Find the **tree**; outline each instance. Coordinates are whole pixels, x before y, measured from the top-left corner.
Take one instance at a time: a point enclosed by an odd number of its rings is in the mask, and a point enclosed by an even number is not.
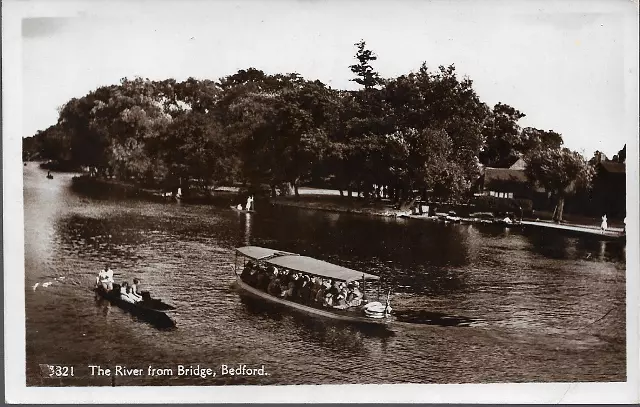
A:
[[[547,149],[531,151],[525,158],[527,164],[525,173],[531,182],[542,186],[556,197],[557,203],[554,212],[553,219],[558,222],[562,221],[565,200],[566,196],[573,193],[578,189],[588,184],[592,179],[594,172],[593,167],[587,163],[585,159],[578,153],[565,148],[561,149]]]
[[[546,131],[531,127],[527,127],[522,129],[520,137],[521,140],[520,153],[524,155],[528,154],[530,151],[538,149],[560,149],[563,143],[563,139],[560,134],[552,130]]]
[[[482,164],[491,167],[507,167],[517,160],[518,156],[523,150],[523,142],[521,137],[520,128],[517,123],[519,119],[526,117],[523,113],[512,107],[506,104],[498,103],[494,107],[486,121],[482,133],[485,141],[482,150],[479,155],[479,159]]]
[[[370,89],[382,83],[378,73],[373,68],[369,62],[377,60],[377,56],[370,50],[366,49],[366,44],[364,40],[362,40],[355,44],[358,50],[355,57],[358,61],[358,63],[350,66],[351,71],[357,76],[350,80],[364,86],[365,89]]]
[[[437,71],[431,73],[424,62],[418,71],[388,81],[383,89],[384,99],[388,105],[389,112],[386,116],[387,126],[406,134],[410,134],[414,131],[428,131],[431,136],[427,146],[447,145],[445,157],[450,176],[456,174],[456,190],[458,185],[469,185],[476,180],[479,172],[477,158],[483,144],[482,129],[490,109],[480,101],[472,86],[472,81],[467,78],[458,78],[453,65],[448,67],[440,66]],[[449,195],[444,190],[440,190],[445,195]],[[460,195],[455,193],[451,197]],[[417,142],[416,146],[423,145]]]
[[[617,155],[613,155],[615,156],[611,160],[617,162],[622,163],[626,163],[626,143],[622,149],[618,151]]]

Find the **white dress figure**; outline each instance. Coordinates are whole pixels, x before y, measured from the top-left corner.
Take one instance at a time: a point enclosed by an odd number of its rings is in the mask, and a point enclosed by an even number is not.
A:
[[[608,228],[607,219],[607,218],[606,214],[602,216],[602,219],[601,228],[603,232]]]

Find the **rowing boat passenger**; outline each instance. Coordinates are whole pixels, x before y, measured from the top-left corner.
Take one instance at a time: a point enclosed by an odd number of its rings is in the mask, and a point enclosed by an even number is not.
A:
[[[106,264],[104,269],[99,272],[97,283],[98,282],[101,284],[104,290],[108,292],[112,290],[114,281],[113,278],[113,270],[111,270],[109,264]]]
[[[135,303],[141,301],[142,297],[138,295],[133,292],[132,286],[129,286],[128,282],[123,282],[121,287],[121,291],[120,294],[122,299],[126,301],[131,303]]]
[[[135,278],[133,280],[133,284],[131,287],[131,292],[134,297],[137,301],[141,301],[142,299],[142,291],[139,279]]]

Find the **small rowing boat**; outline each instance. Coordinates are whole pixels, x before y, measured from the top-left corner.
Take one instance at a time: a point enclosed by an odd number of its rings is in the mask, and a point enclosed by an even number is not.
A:
[[[251,209],[250,210],[242,209],[237,209],[239,208],[235,206],[231,206],[229,207],[235,211],[243,213],[253,213],[256,211]]]
[[[236,248],[235,272],[237,285],[245,292],[270,302],[282,305],[307,314],[351,323],[371,325],[386,325],[393,320],[388,294],[385,302],[368,300],[367,282],[371,285],[378,285],[378,298],[380,293],[378,276],[361,272],[313,258],[292,253],[254,246]],[[306,297],[300,293],[304,292],[305,283],[317,287],[327,287],[318,289],[330,295],[334,285],[343,287],[344,292],[350,287],[353,300],[339,305],[330,305],[313,300],[313,294]],[[251,271],[252,266],[272,275],[268,278],[275,279],[278,274],[285,276],[289,282],[290,292],[284,291],[279,295],[265,291],[264,283],[253,281]],[[242,257],[242,274],[238,273],[238,257]],[[361,300],[353,294],[356,290],[361,293]],[[341,298],[339,292],[336,298]],[[313,292],[313,288],[306,287]]]
[[[175,310],[175,307],[167,304],[158,299],[151,298],[148,292],[142,291],[142,300],[138,301],[132,301],[129,296],[121,293],[119,284],[114,284],[112,290],[106,291],[101,285],[97,285],[94,289],[95,293],[101,297],[109,301],[113,304],[154,325],[162,327],[175,327],[175,323],[165,312]]]

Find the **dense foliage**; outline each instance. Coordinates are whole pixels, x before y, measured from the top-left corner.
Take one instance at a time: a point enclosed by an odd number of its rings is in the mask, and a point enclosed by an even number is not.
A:
[[[508,105],[500,103],[491,108],[480,100],[470,78],[459,78],[453,65],[431,70],[424,64],[416,71],[390,79],[382,79],[371,65],[377,58],[362,41],[357,44],[356,63],[349,67],[354,75],[353,81],[363,86],[358,92],[333,89],[317,80],[308,80],[297,74],[269,74],[256,69],[241,70],[218,81],[190,79],[183,82],[172,80],[122,79],[120,84],[101,87],[80,98],[74,98],[61,107],[57,124],[24,141],[24,157],[57,160],[90,168],[94,176],[107,176],[174,189],[180,186],[187,192],[194,187],[206,189],[216,185],[240,183],[271,188],[271,192],[292,190],[297,194],[298,185],[313,183],[373,198],[386,193],[396,201],[406,201],[418,194],[454,201],[468,195],[479,174],[480,164],[491,166],[508,166],[520,156],[542,157],[534,152],[559,151],[563,139],[558,133],[530,128],[521,129],[516,122],[525,115]],[[535,178],[546,184],[540,169]]]

